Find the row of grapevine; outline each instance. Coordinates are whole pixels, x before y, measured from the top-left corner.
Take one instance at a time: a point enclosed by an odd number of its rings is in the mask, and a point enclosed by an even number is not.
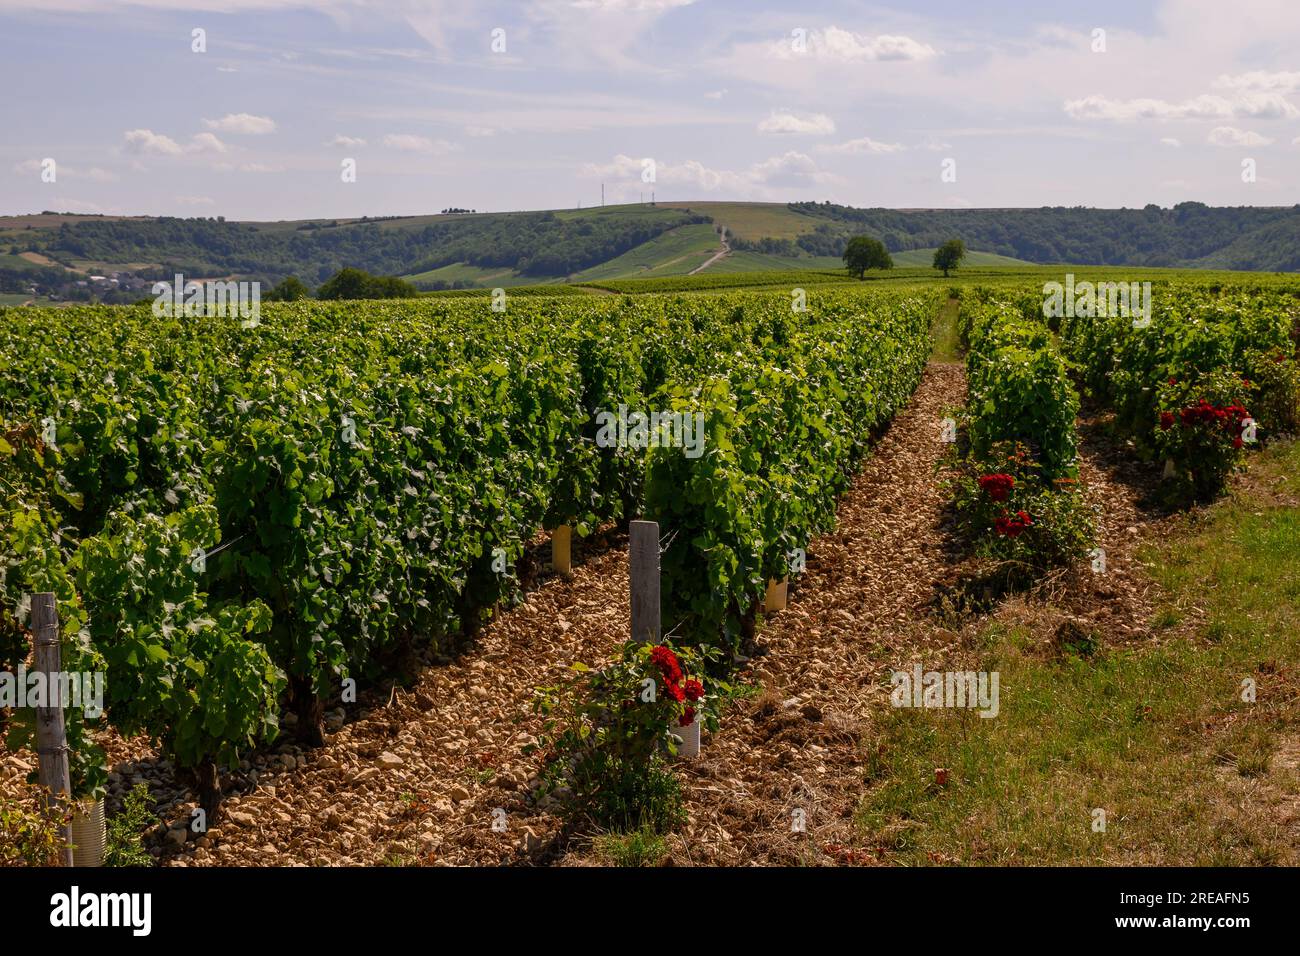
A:
[[[41,588],[60,592],[67,643],[106,667],[108,718],[125,733],[147,732],[196,773],[208,807],[215,809],[216,766],[274,734],[286,685],[306,733],[319,732],[320,703],[346,676],[365,681],[402,642],[468,633],[517,585],[510,568],[538,528],[572,522],[583,535],[601,522],[643,514],[675,534],[664,555],[666,615],[681,614],[680,636],[734,650],[767,577],[784,577],[789,553],[831,522],[834,504],[869,436],[912,393],[925,361],[933,303],[928,295],[827,293],[793,313],[786,295],[677,299],[531,299],[498,313],[473,300],[272,306],[251,329],[233,318],[161,319],[142,309],[0,310],[0,423],[25,440],[0,443],[6,526],[0,548],[0,667],[22,658],[22,595]],[[598,440],[597,412],[622,407],[702,416],[703,454],[636,441],[617,447]],[[97,785],[85,769],[82,789]]]
[[[1036,302],[1020,295],[975,288],[962,296],[958,320],[959,335],[966,350],[968,398],[965,416],[966,455],[955,464],[952,482],[959,525],[980,553],[1032,573],[1075,561],[1091,547],[1093,529],[1078,486],[1078,442],[1075,422],[1081,403],[1050,329],[1035,311]]]
[[[959,333],[966,348],[969,397],[970,440],[974,454],[984,458],[995,443],[1009,441],[1025,442],[1036,456],[1047,480],[1077,476],[1077,441],[1075,425],[1080,400],[1070,381],[1065,363],[1046,324],[1026,311],[1022,302],[1004,297],[983,296],[977,291],[963,298],[959,314]]]
[[[1210,287],[1188,283],[1168,283],[1155,286],[1152,315],[1141,321],[1118,315],[1075,315],[1060,319],[1062,349],[1076,368],[1079,381],[1097,401],[1113,407],[1118,427],[1134,440],[1141,454],[1166,461],[1176,497],[1206,499],[1218,493],[1249,442],[1300,433],[1300,303],[1286,290],[1266,287]]]

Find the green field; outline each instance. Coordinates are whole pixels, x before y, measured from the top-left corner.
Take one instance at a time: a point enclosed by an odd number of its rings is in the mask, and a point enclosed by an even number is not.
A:
[[[720,246],[714,227],[701,224],[680,227],[655,238],[605,263],[572,276],[571,281],[580,282],[609,278],[632,277],[650,277],[685,275],[704,263],[719,250]]]
[[[1039,283],[1063,282],[1067,273],[1074,274],[1076,282],[1133,281],[1138,278],[1155,282],[1183,280],[1213,285],[1217,284],[1241,286],[1262,291],[1295,284],[1294,274],[1213,270],[1144,268],[1139,270],[1127,266],[1041,265],[1037,264],[968,266],[963,264],[948,277],[930,267],[902,267],[868,272],[861,281],[851,277],[842,268],[797,270],[787,269],[720,271],[713,268],[695,275],[588,280],[585,285],[622,294],[683,293],[710,293],[729,289],[768,290],[817,287],[830,284],[891,285],[912,285],[938,283],[953,287],[973,285],[1022,285],[1027,280]],[[767,257],[778,262],[791,261]]]
[[[683,210],[707,215],[734,235],[745,239],[784,238],[792,239],[816,229],[818,221],[809,216],[792,210],[782,203],[724,202],[671,202],[659,203],[660,207]]]
[[[533,284],[539,282],[536,277],[521,276],[510,269],[487,269],[463,263],[456,263],[442,267],[402,277],[414,283],[441,281],[449,282],[466,281],[471,282],[485,289]]]

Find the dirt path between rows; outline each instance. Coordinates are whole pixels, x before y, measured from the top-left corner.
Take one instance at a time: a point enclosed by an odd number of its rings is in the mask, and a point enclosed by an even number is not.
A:
[[[683,862],[711,864],[801,864],[862,862],[861,838],[851,820],[864,789],[863,760],[871,710],[884,704],[889,672],[920,660],[934,666],[952,654],[958,635],[935,626],[928,613],[936,587],[946,573],[943,493],[935,469],[945,447],[939,440],[941,418],[966,400],[962,365],[931,363],[909,406],[897,416],[839,506],[837,529],[809,544],[807,571],[792,591],[788,609],[772,617],[759,638],[766,653],[756,661],[750,678],[767,691],[742,712],[729,715],[722,731],[688,770],[690,825],[671,846]]]
[[[613,654],[629,627],[626,540],[616,537],[608,550],[577,566],[571,582],[552,577],[485,628],[476,647],[457,660],[426,668],[412,688],[374,695],[315,752],[285,744],[235,776],[240,791],[227,800],[227,819],[200,841],[160,841],[172,865],[581,863],[593,861],[587,842],[557,840],[560,820],[529,805],[524,796],[539,759],[520,754],[540,725],[531,711],[532,690],[562,676],[573,661],[600,662]],[[670,857],[677,863],[837,862],[852,839],[850,815],[862,788],[857,734],[882,686],[882,674],[932,651],[938,655],[953,636],[924,624],[925,607],[944,568],[940,524],[943,501],[933,468],[942,450],[937,421],[965,398],[961,366],[932,364],[909,406],[898,415],[840,505],[838,529],[810,544],[807,567],[784,612],[771,616],[760,635],[761,652],[744,678],[762,685],[766,693],[729,711],[719,734],[707,738],[700,758],[682,764],[690,823],[669,839]],[[170,771],[153,765],[142,772],[165,788]],[[803,810],[806,833],[791,833],[794,810]]]

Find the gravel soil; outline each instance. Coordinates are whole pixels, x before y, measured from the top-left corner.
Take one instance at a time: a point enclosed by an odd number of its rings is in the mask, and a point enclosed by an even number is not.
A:
[[[194,795],[146,742],[105,735],[113,765],[110,811],[134,783],[147,782],[165,820],[145,843],[164,865],[578,865],[601,862],[588,837],[565,832],[557,816],[530,803],[527,789],[541,758],[522,753],[541,725],[531,706],[535,688],[553,683],[577,660],[596,665],[612,657],[629,628],[626,538],[611,530],[576,555],[573,578],[539,574],[521,604],[501,612],[455,659],[426,654],[409,685],[371,689],[356,703],[327,712],[327,744],[311,751],[288,742],[255,756],[226,777],[225,819],[200,838],[185,831]],[[674,865],[870,864],[877,856],[853,821],[871,745],[872,710],[887,705],[888,673],[917,662],[939,670],[964,660],[976,622],[951,620],[936,610],[937,598],[954,577],[954,560],[940,466],[939,421],[966,398],[962,365],[932,362],[912,400],[883,435],[838,508],[838,528],[809,544],[806,572],[792,585],[787,610],[767,616],[758,632],[758,650],[738,679],[756,690],[726,713],[719,733],[705,738],[701,756],[680,764],[690,823],[667,839],[667,862]],[[1165,520],[1141,499],[1152,477],[1105,440],[1103,423],[1084,420],[1081,470],[1089,501],[1099,507],[1100,545],[1108,552],[1105,576],[1082,570],[1048,585],[1053,594],[1016,598],[995,613],[1081,621],[1120,641],[1144,638],[1154,598],[1135,556],[1138,543]],[[33,754],[0,754],[0,795],[17,796]]]

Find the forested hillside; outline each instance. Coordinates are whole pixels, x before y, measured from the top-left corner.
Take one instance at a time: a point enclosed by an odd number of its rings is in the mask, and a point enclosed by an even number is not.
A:
[[[561,216],[549,211],[426,218],[413,225],[408,219],[304,223],[296,225],[239,223],[213,219],[170,218],[115,220],[89,217],[74,224],[63,223],[42,250],[59,258],[112,262],[148,262],[198,275],[249,274],[273,278],[296,274],[316,283],[348,265],[377,274],[401,274],[425,271],[454,263],[512,269],[526,276],[562,276],[605,262],[671,229],[705,220],[683,212],[649,208],[616,215]]]
[[[864,209],[826,203],[704,203],[594,207],[589,209],[285,222],[236,222],[215,218],[67,216],[0,219],[0,286],[20,293],[50,268],[106,273],[120,268],[150,281],[179,271],[192,276],[236,275],[271,283],[294,274],[313,287],[346,266],[376,274],[408,276],[426,288],[509,285],[550,281],[685,274],[707,262],[710,271],[832,269],[850,237],[863,234],[880,239],[892,253],[931,249],[959,237],[969,250],[1035,263],[1280,271],[1300,271],[1300,207],[1212,207],[1187,201],[1172,208],[1114,209],[1077,208],[910,210]],[[729,245],[722,257],[718,240],[703,224],[725,233]]]
[[[962,238],[968,247],[1035,262],[1172,267],[1208,267],[1271,271],[1293,271],[1300,268],[1300,207],[1212,207],[1189,201],[1167,209],[1152,204],[1140,209],[1075,208],[922,210],[862,209],[826,203],[790,203],[790,210],[822,220],[813,231],[785,243],[815,255],[839,255],[847,236],[864,233],[880,238],[890,251],[933,247],[953,237]]]

